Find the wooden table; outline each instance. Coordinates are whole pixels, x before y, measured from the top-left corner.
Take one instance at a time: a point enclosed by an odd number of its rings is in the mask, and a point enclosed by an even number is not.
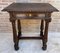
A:
[[[53,12],[57,12],[58,10],[50,4],[48,3],[12,3],[12,4],[2,10],[3,11],[7,11],[10,15],[10,20],[12,24],[13,34],[13,38],[15,51],[16,50],[20,49],[19,48],[19,44],[18,46],[19,40],[20,39],[42,39],[43,44],[42,49],[45,50],[46,50],[47,46],[48,32],[49,21],[50,23],[51,21],[51,13]],[[20,19],[40,19],[41,21],[40,33],[40,37],[21,37],[22,33],[21,35],[21,26]],[[16,14],[24,14],[29,16],[23,17],[16,17]],[[16,26],[16,21],[17,19],[18,27],[18,33],[17,35]],[[36,16],[39,14],[43,14],[46,16],[44,17],[40,17]],[[44,25],[44,21],[45,23],[45,28]]]

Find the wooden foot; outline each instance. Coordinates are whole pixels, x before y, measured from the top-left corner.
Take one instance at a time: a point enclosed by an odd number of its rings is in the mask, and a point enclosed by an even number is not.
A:
[[[46,45],[41,48],[44,50],[48,49],[47,48],[47,45]]]
[[[18,44],[16,44],[15,43],[14,48],[16,51],[19,50]]]
[[[44,50],[48,49],[47,48],[46,42],[43,42],[43,46],[42,49]]]

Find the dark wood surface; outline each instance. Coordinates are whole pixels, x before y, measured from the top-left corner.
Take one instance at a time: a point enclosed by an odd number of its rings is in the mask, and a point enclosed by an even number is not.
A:
[[[42,39],[42,37],[19,37],[19,39]]]
[[[3,11],[8,11],[21,12],[32,12],[30,11],[35,12],[50,12],[59,11],[57,9],[50,4],[48,3],[12,3],[12,4],[2,10]]]

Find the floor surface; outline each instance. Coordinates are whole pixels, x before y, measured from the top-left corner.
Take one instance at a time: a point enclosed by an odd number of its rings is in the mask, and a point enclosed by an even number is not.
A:
[[[42,45],[42,41],[40,40],[29,40],[31,39],[27,40],[29,39],[25,40],[20,40],[19,43],[19,48],[21,48],[17,51],[14,50],[14,48],[13,44],[14,46],[12,33],[0,33],[0,53],[60,53],[60,33],[59,33],[53,32],[55,33],[49,33],[48,37],[48,41],[47,46],[48,44],[47,49],[48,50],[44,51],[41,49]],[[38,36],[40,34],[23,34],[23,36],[26,35],[30,36],[34,35]]]

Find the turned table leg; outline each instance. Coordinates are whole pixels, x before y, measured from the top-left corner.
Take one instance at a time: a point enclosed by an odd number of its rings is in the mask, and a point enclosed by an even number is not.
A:
[[[51,22],[51,13],[46,13],[45,16],[46,20],[45,18],[45,28],[43,38],[42,42],[43,40],[43,45],[42,49],[45,50],[47,49],[47,45],[48,37],[48,32],[49,22]],[[48,18],[48,19],[47,20],[47,18]]]
[[[40,32],[40,37],[42,38],[43,37],[43,33],[44,25],[44,20],[41,20]]]
[[[13,35],[14,46],[15,50],[18,50],[19,49],[18,44],[18,39],[16,30],[16,26],[15,21],[12,21],[12,23]]]
[[[18,32],[18,40],[20,38],[22,34],[21,33],[21,24],[20,20],[17,20]]]
[[[43,39],[43,45],[42,49],[45,50],[47,49],[47,42],[48,34],[48,30],[49,22],[47,21],[45,21],[45,29]]]
[[[9,12],[10,14],[10,21],[12,24],[13,35],[14,47],[15,50],[18,50],[19,48],[18,44],[19,42],[17,35],[16,27],[16,23],[14,22],[16,22],[15,13],[11,12]]]

